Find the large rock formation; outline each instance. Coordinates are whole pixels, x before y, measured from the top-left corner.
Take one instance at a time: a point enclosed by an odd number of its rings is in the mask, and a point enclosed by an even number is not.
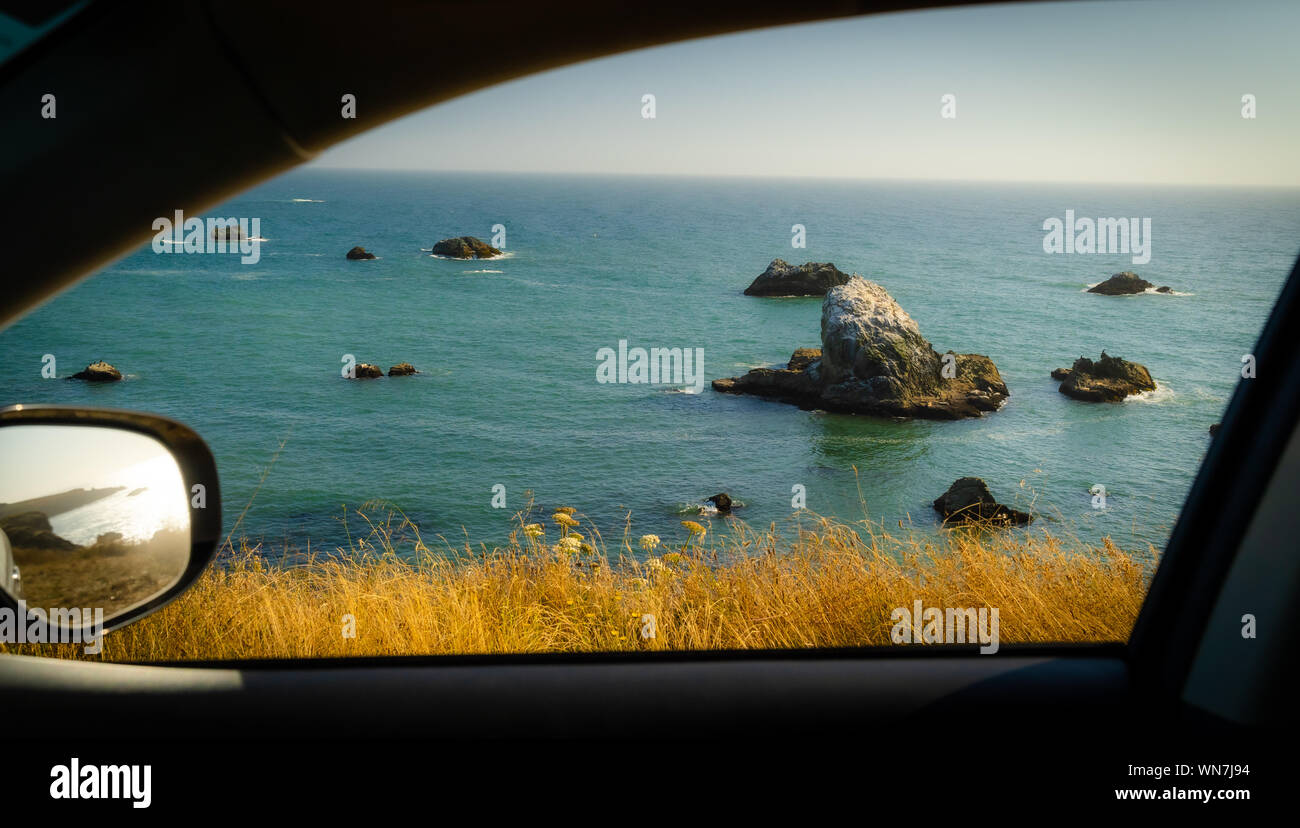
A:
[[[347,252],[346,257],[349,260],[372,260],[376,258],[374,254],[367,251],[362,246],[355,246]]]
[[[1088,292],[1105,295],[1125,295],[1142,293],[1156,286],[1152,283],[1140,278],[1136,273],[1125,271],[1114,275],[1089,289]],[[1155,289],[1161,293],[1169,293],[1173,290],[1166,285]]]
[[[829,289],[847,283],[851,276],[842,272],[832,263],[819,263],[811,262],[796,266],[792,266],[782,259],[778,258],[773,260],[764,272],[758,276],[744,292],[745,295],[760,296],[824,296]]]
[[[980,522],[1026,524],[1033,520],[1031,515],[1011,508],[997,502],[982,479],[975,477],[963,477],[954,482],[947,491],[933,502],[933,508],[942,515],[945,523],[966,522]]]
[[[915,322],[880,285],[855,275],[845,284],[829,290],[823,303],[821,327],[822,349],[799,349],[784,369],[758,368],[741,377],[713,380],[713,389],[726,393],[749,393],[793,403],[803,407],[883,416],[957,419],[995,410],[1010,394],[992,361],[979,354],[939,354],[921,334]]]
[[[123,380],[121,372],[110,364],[101,360],[90,364],[84,369],[68,378],[93,382],[111,382]]]
[[[1107,355],[1104,350],[1096,363],[1084,356],[1075,361],[1071,369],[1057,369],[1052,372],[1053,379],[1064,373],[1064,380],[1058,390],[1063,394],[1079,400],[1097,402],[1114,402],[1121,401],[1130,395],[1155,390],[1156,384],[1145,366]]]
[[[432,254],[462,259],[479,259],[490,258],[501,255],[501,251],[483,242],[475,237],[464,236],[442,240],[433,245]]]

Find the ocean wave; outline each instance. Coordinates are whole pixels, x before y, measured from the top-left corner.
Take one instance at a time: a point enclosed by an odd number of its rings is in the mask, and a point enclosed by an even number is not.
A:
[[[421,252],[428,252],[430,258],[456,262],[484,262],[505,259],[514,257],[514,253],[504,253],[500,255],[474,259],[467,259],[456,257],[446,256],[438,254],[433,254],[430,249],[420,248]]]
[[[289,201],[295,203],[325,203],[324,200],[310,199],[298,198],[294,198]]]
[[[501,274],[505,271],[498,270],[486,269],[482,269],[478,270],[473,270],[465,271],[466,274]]]
[[[1156,390],[1142,392],[1125,398],[1125,402],[1150,403],[1157,404],[1166,402],[1172,399],[1176,396],[1174,390],[1166,384],[1156,381]]]
[[[1119,294],[1119,296],[1153,295],[1168,296],[1194,296],[1194,293],[1173,290],[1165,291],[1160,291],[1156,285],[1139,293],[1127,294]],[[1093,288],[1103,283],[1104,280],[1093,283],[1089,283],[1079,292],[1087,293]]]

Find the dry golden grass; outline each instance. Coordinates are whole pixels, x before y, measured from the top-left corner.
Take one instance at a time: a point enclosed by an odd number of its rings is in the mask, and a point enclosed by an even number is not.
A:
[[[0,645],[9,652],[129,661],[423,654],[452,654],[831,647],[891,644],[891,612],[897,607],[998,607],[1001,643],[1126,640],[1142,603],[1157,553],[1151,546],[1135,557],[1105,540],[1099,547],[1060,539],[1040,530],[945,530],[942,537],[909,531],[893,534],[874,524],[837,522],[802,513],[786,527],[755,531],[732,519],[727,529],[686,525],[677,546],[657,545],[648,563],[637,539],[625,537],[611,552],[594,533],[587,539],[582,515],[555,515],[544,529],[524,520],[503,549],[429,548],[403,516],[390,514],[385,522],[369,524],[347,555],[317,557],[291,566],[270,565],[259,547],[232,549],[181,598],[160,612],[106,636],[102,656],[86,656],[79,645]],[[638,634],[645,614],[656,617],[656,637],[646,641]],[[345,615],[355,619],[355,638],[344,636]]]

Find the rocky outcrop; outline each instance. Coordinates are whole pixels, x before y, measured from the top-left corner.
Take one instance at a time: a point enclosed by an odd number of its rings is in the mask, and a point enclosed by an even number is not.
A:
[[[355,246],[346,253],[347,260],[372,260],[376,258],[374,254],[366,251],[362,246]]]
[[[714,390],[725,393],[754,395],[799,405],[806,408],[818,407],[821,388],[819,380],[810,369],[821,359],[820,349],[802,348],[795,351],[786,368],[756,368],[739,377],[715,379],[712,383]]]
[[[413,375],[419,373],[410,363],[404,362],[390,367],[388,373],[388,377]]]
[[[1054,379],[1058,372],[1066,371],[1066,375],[1059,389],[1061,393],[1079,400],[1094,402],[1118,402],[1133,394],[1155,390],[1156,384],[1145,366],[1108,355],[1103,351],[1099,360],[1095,362],[1083,356],[1075,361],[1071,369],[1057,369],[1053,374]]]
[[[933,508],[942,515],[945,523],[976,522],[1024,525],[1032,521],[1032,515],[1011,508],[997,502],[982,479],[975,477],[963,477],[954,482],[947,491],[933,502]]]
[[[1063,368],[1056,369],[1053,369],[1050,374],[1052,378],[1057,381],[1062,381],[1069,377],[1071,373],[1071,369]]]
[[[77,548],[75,544],[54,533],[47,515],[39,511],[29,511],[4,517],[0,522],[0,528],[4,531],[13,547],[32,550],[70,551]]]
[[[824,296],[829,289],[845,284],[851,277],[841,271],[832,263],[819,263],[811,262],[796,266],[792,266],[782,259],[778,258],[773,260],[764,272],[758,276],[744,292],[744,295],[778,297],[801,296]]]
[[[799,349],[784,368],[759,368],[741,377],[715,380],[712,388],[723,393],[754,394],[812,408],[881,416],[956,419],[995,410],[1010,394],[993,363],[985,356],[974,354],[938,353],[920,333],[916,324],[880,285],[855,275],[845,284],[829,290],[823,303],[821,327],[822,349]]]
[[[1136,273],[1125,271],[1114,275],[1089,289],[1088,292],[1105,295],[1125,295],[1142,293],[1155,287],[1154,284],[1139,277]],[[1166,285],[1155,289],[1160,293],[1171,293],[1172,289]]]
[[[501,251],[483,242],[475,237],[464,236],[456,238],[444,239],[435,244],[432,250],[432,254],[461,259],[480,259],[496,257],[501,255]]]
[[[727,493],[721,493],[707,498],[706,502],[713,503],[719,514],[729,514],[732,510],[732,500]]]
[[[101,360],[92,363],[83,370],[72,375],[69,379],[80,380],[92,382],[110,382],[121,381],[123,377],[119,370],[107,362]]]
[[[384,376],[382,369],[375,365],[367,363],[359,363],[354,366],[353,379],[379,378]]]

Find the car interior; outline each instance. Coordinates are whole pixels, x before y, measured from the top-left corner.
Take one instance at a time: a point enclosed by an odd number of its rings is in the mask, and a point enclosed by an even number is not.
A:
[[[935,790],[951,794],[950,803],[990,801],[1000,812],[1029,812],[1022,809],[1032,802],[1070,807],[1116,807],[1117,788],[1233,789],[1238,799],[1273,799],[1294,761],[1284,759],[1297,719],[1289,691],[1294,687],[1294,655],[1300,646],[1300,525],[1294,502],[1300,489],[1300,247],[1295,242],[1295,168],[1267,169],[1259,174],[1279,188],[1260,198],[1277,198],[1283,207],[1268,226],[1279,249],[1290,258],[1287,267],[1262,283],[1250,328],[1214,325],[1178,332],[1189,341],[1223,336],[1249,345],[1249,371],[1229,360],[1219,396],[1195,397],[1189,381],[1170,381],[1177,405],[1221,406],[1213,432],[1198,418],[1186,434],[1161,438],[1186,444],[1188,475],[1174,480],[1180,467],[1155,458],[1151,479],[1171,480],[1172,489],[1159,489],[1148,508],[1169,516],[1167,529],[1134,535],[1137,513],[1086,538],[1110,549],[1111,537],[1125,550],[1138,550],[1134,571],[1142,589],[1127,639],[1106,633],[1076,640],[1052,634],[1017,638],[1011,619],[1018,604],[1014,591],[1002,597],[1006,641],[996,643],[996,613],[993,654],[980,652],[989,641],[939,638],[921,648],[886,643],[892,618],[877,618],[882,637],[834,636],[802,641],[791,633],[788,647],[755,637],[756,645],[672,645],[661,614],[656,646],[638,648],[613,631],[607,645],[404,650],[391,641],[352,653],[329,649],[323,656],[301,647],[287,636],[266,641],[241,656],[235,645],[211,652],[189,645],[178,627],[154,639],[148,623],[174,622],[190,606],[186,601],[214,600],[221,585],[262,577],[258,566],[294,568],[268,558],[239,557],[239,542],[231,542],[256,524],[263,509],[290,502],[297,486],[325,504],[277,511],[267,535],[284,534],[310,520],[334,532],[335,518],[301,517],[338,506],[328,479],[353,480],[357,454],[347,456],[338,468],[311,468],[311,460],[293,453],[319,428],[321,446],[368,443],[378,457],[390,440],[413,454],[426,451],[417,440],[443,429],[461,434],[418,461],[430,467],[463,462],[467,470],[490,464],[494,445],[505,455],[536,456],[538,475],[552,470],[556,476],[566,474],[562,450],[551,453],[510,430],[479,436],[500,410],[520,413],[532,405],[528,397],[494,396],[482,414],[464,420],[440,412],[417,424],[419,409],[386,415],[382,406],[397,402],[349,397],[338,405],[350,408],[368,424],[365,431],[342,426],[305,401],[283,435],[266,427],[266,420],[240,422],[262,399],[240,395],[256,379],[292,374],[298,351],[251,350],[228,358],[234,380],[228,408],[207,398],[195,377],[213,377],[200,356],[252,335],[217,329],[225,323],[213,315],[223,293],[198,293],[189,305],[176,305],[168,291],[184,276],[139,276],[138,294],[118,293],[127,277],[112,270],[136,261],[139,267],[188,268],[190,259],[211,261],[220,255],[177,257],[159,253],[161,246],[182,245],[183,218],[222,211],[222,205],[250,203],[263,213],[261,229],[234,228],[231,239],[264,241],[262,260],[246,270],[252,274],[290,266],[285,258],[272,258],[287,249],[283,222],[276,225],[273,211],[330,208],[345,199],[345,182],[321,174],[319,192],[307,193],[302,172],[317,174],[314,163],[364,151],[380,157],[393,144],[364,144],[404,129],[435,153],[440,135],[415,121],[423,113],[448,112],[468,123],[483,96],[521,90],[514,98],[500,98],[502,108],[484,116],[483,124],[507,124],[503,112],[519,119],[508,138],[521,146],[549,141],[562,130],[543,117],[533,121],[526,100],[545,96],[543,83],[554,83],[555,123],[571,117],[580,126],[603,130],[600,120],[581,121],[589,101],[578,105],[566,93],[599,99],[598,77],[631,77],[647,89],[662,88],[657,103],[642,98],[640,86],[628,89],[628,116],[664,130],[664,136],[636,145],[645,158],[689,132],[671,132],[674,89],[714,85],[715,104],[725,114],[744,103],[728,96],[729,84],[743,84],[746,67],[761,63],[794,77],[803,61],[819,67],[842,45],[831,27],[882,25],[882,44],[894,27],[956,21],[935,31],[936,51],[971,44],[972,74],[981,71],[979,60],[1000,60],[995,46],[980,46],[980,37],[1022,14],[1046,7],[1094,16],[1100,31],[1123,28],[1129,7],[1159,7],[1150,13],[1172,22],[1183,14],[1218,21],[1239,20],[1242,44],[1258,31],[1255,13],[1290,18],[1287,6],[1075,0],[984,5],[964,2],[907,2],[907,0],[808,0],[799,4],[765,0],[703,2],[589,3],[588,0],[503,1],[491,4],[414,0],[357,5],[293,0],[145,0],[119,4],[102,0],[38,3],[0,2],[5,50],[0,52],[0,171],[11,206],[4,221],[13,242],[7,247],[5,302],[0,317],[4,362],[33,377],[28,385],[11,384],[0,415],[0,450],[6,456],[0,490],[0,564],[8,586],[0,589],[0,613],[9,612],[9,626],[0,619],[0,709],[5,710],[6,794],[46,811],[64,805],[51,787],[51,778],[73,756],[83,765],[91,762],[153,764],[152,810],[176,804],[179,808],[211,798],[213,779],[246,762],[260,770],[275,769],[281,788],[317,785],[354,761],[341,744],[367,740],[431,774],[469,786],[467,766],[482,767],[508,756],[538,773],[517,770],[519,785],[537,785],[571,763],[549,764],[543,757],[571,757],[585,765],[607,749],[593,744],[636,744],[573,774],[608,794],[614,790],[668,791],[688,784],[706,761],[706,779],[736,777],[760,797],[743,798],[762,803],[763,779],[817,777],[786,792],[794,799],[812,790],[822,797],[851,797],[857,791],[895,803],[925,803]],[[716,417],[726,417],[728,428],[748,428],[745,418],[784,418],[763,422],[749,438],[735,435],[718,453],[741,462],[812,442],[848,504],[867,485],[871,504],[885,474],[872,471],[870,454],[837,454],[838,440],[859,440],[853,404],[826,391],[813,403],[797,383],[811,381],[796,369],[799,353],[771,370],[759,366],[772,364],[759,340],[765,331],[784,331],[788,316],[804,340],[772,345],[783,361],[792,348],[814,342],[820,330],[823,346],[818,364],[823,377],[834,369],[828,326],[836,324],[830,299],[849,287],[821,287],[822,300],[744,297],[729,286],[726,302],[768,313],[773,321],[747,321],[725,360],[711,355],[719,352],[710,338],[698,393],[663,394],[644,405],[663,406],[645,417],[671,417],[676,410],[688,425],[680,427],[714,432],[723,421],[692,407],[706,397],[710,405],[732,406]],[[600,177],[576,181],[570,191],[542,183],[503,183],[501,189],[522,203],[538,187],[536,215],[568,220],[564,211],[591,208],[606,223],[581,227],[587,265],[565,264],[564,268],[590,267],[601,288],[569,308],[572,321],[598,315],[601,298],[618,292],[603,282],[607,245],[626,244],[629,263],[647,255],[645,245],[657,244],[650,221],[670,221],[679,197],[648,173],[644,191],[603,201],[602,187],[615,187]],[[415,352],[413,375],[404,387],[394,379],[397,366],[365,388],[396,395],[417,385],[452,381],[424,364],[431,361],[412,343],[445,327],[448,363],[472,360],[496,340],[532,335],[531,323],[521,321],[528,307],[541,311],[542,298],[501,305],[501,329],[479,335],[486,323],[467,318],[480,310],[466,298],[465,322],[446,317],[387,351],[322,345],[320,376],[338,380],[321,393],[353,394],[363,386],[348,371],[375,367],[366,358],[396,360]],[[632,579],[618,582],[620,600],[626,590],[656,584],[666,567],[723,578],[704,544],[722,533],[720,520],[735,506],[762,534],[762,525],[779,525],[761,501],[756,477],[726,477],[731,494],[710,497],[697,511],[663,509],[663,525],[685,529],[673,552],[650,528],[624,534],[623,557],[637,559]],[[909,428],[907,440],[958,434],[962,440],[980,439],[975,427],[1067,404],[1079,423],[1067,426],[1069,435],[1100,427],[1095,412],[1123,410],[1123,417],[1145,417],[1163,398],[1147,405],[1069,400],[1053,385],[1038,400],[1021,389],[1027,384],[997,345],[979,342],[1003,368],[1002,396],[1011,401],[914,421],[900,407],[881,428]],[[615,514],[607,524],[566,507],[568,492],[539,495],[539,523],[528,517],[498,533],[501,545],[579,561],[594,554],[586,544],[608,539],[624,518]],[[1083,286],[1101,280],[1113,269],[1159,270],[1162,214],[1157,212],[1148,237],[1156,253],[1151,265],[1108,260],[1095,279],[1082,271],[1058,291],[1061,302],[1079,302],[1081,307],[1143,307],[1146,321],[1131,326],[1137,336],[1156,322],[1164,308],[1216,295],[1210,286],[1218,269],[1203,261],[1203,282],[1181,284],[1170,274],[1174,293],[1160,297],[1153,286],[1143,296],[1094,297]],[[457,520],[430,517],[456,510],[430,505],[415,518],[419,498],[405,497],[400,532],[415,532],[415,554],[436,553],[432,539],[438,530],[452,558],[489,572],[494,534],[481,546],[477,538],[463,538]],[[356,232],[325,221],[309,231],[328,239],[329,268],[397,267],[397,241],[358,219]],[[927,288],[887,274],[878,279],[899,301],[887,307],[907,308],[923,332],[937,336],[931,350],[939,366],[944,355],[939,349],[964,347],[964,326],[976,326],[980,311],[951,321],[926,308]],[[149,506],[129,513],[156,521],[136,546],[129,529],[101,522],[85,530],[83,541],[60,528],[62,509],[89,511],[100,496],[104,502]],[[503,218],[500,237],[510,234],[503,262],[469,260],[483,270],[480,280],[513,279],[510,267],[522,272],[530,254],[541,260],[543,244],[521,218]],[[424,300],[393,298],[397,282],[341,282],[329,298],[341,317],[362,313],[355,306],[386,307],[395,314]],[[184,330],[183,351],[159,339],[156,365],[107,365],[114,348],[136,336],[147,345],[152,324],[173,312],[170,324]],[[1296,52],[1272,56],[1273,81],[1291,89],[1290,97],[1260,95],[1260,121],[1274,113],[1286,131],[1300,116],[1296,95]],[[932,515],[929,500],[959,474],[987,474],[995,492],[1016,490],[1016,474],[1009,473],[995,483],[992,472],[940,468],[935,478],[947,474],[937,490],[903,510],[887,511],[885,529],[900,533],[915,514]],[[793,53],[759,54],[768,42],[726,39],[809,32],[828,39],[824,55],[814,48]],[[773,112],[766,119],[811,141],[840,115],[801,111],[796,116]],[[305,343],[318,319],[294,316],[297,300],[286,294],[268,299],[268,314],[285,314],[286,340]],[[808,251],[786,248],[793,220],[782,213],[770,221],[783,257],[796,266],[821,252],[814,248],[821,225],[810,219]],[[577,418],[588,399],[574,391],[569,402],[555,401],[554,415],[518,418],[516,432],[560,427],[568,410]],[[327,807],[342,800],[369,801],[387,787],[358,769],[354,782],[320,800]],[[467,206],[427,234],[455,237],[476,228],[485,240],[489,226]],[[1154,126],[1155,116],[1133,115],[1127,126],[1118,121],[1101,123],[1094,139],[1106,143],[1109,131],[1145,131],[1169,141],[1168,126]],[[411,254],[405,267],[459,267],[426,245],[437,238],[403,239]],[[901,65],[893,76],[851,79],[854,83],[911,90],[925,72],[916,66]],[[671,75],[665,58],[661,87],[655,74],[639,65],[614,63],[661,50],[684,57]],[[992,528],[996,537],[1056,526],[1039,502],[1017,494],[1016,505],[1038,518],[1028,528]],[[609,359],[617,362],[620,333],[599,334],[580,355],[585,387],[604,391],[590,382],[590,351],[608,344]],[[1134,89],[1169,81],[1181,68],[1136,61]],[[372,512],[345,515],[346,541],[316,540],[312,551],[353,545]],[[811,498],[824,483],[818,476],[776,477],[781,509],[806,478]],[[736,71],[702,79],[691,61],[715,59],[718,55],[735,55]],[[647,290],[673,285],[672,269],[681,267],[683,284],[697,277],[679,259],[646,277]],[[1096,499],[1109,494],[1079,487],[1069,494],[1087,515],[1080,533],[1092,532]],[[712,147],[714,133],[701,131],[699,150],[710,158],[750,157],[743,145]],[[139,388],[184,373],[176,365],[193,367],[154,407]],[[613,422],[634,430],[638,410],[610,408],[631,403],[590,403]],[[1041,259],[1042,218],[1027,206],[1028,243],[1015,242]],[[1085,468],[1106,466],[1104,442],[1081,443],[1076,460]],[[607,444],[604,455],[630,458],[624,466],[663,454],[663,447],[637,454],[622,443]],[[779,391],[753,391],[763,399],[732,396],[745,382],[787,382]],[[125,374],[126,382],[62,382],[89,360],[83,379],[94,380],[96,372]],[[342,254],[352,244],[375,244],[376,261],[344,261]],[[961,119],[979,119],[982,97],[959,92]],[[57,354],[57,383],[35,386],[43,358]],[[1206,195],[1206,210],[1229,216],[1236,196]],[[269,290],[268,275],[210,290],[237,291]],[[610,572],[615,557],[587,565],[584,583],[595,583]],[[98,615],[58,616],[32,607],[100,607]],[[227,805],[258,800],[242,783],[219,797]],[[454,208],[459,179],[447,178],[429,199],[443,198]],[[667,742],[709,742],[693,762]],[[885,139],[904,113],[871,114]],[[805,196],[823,205],[799,215],[836,210],[833,191]],[[1037,42],[1024,61],[1042,60],[1071,36],[1056,43]],[[926,85],[923,91],[926,111],[938,113],[943,102],[941,92]],[[1228,113],[1239,122],[1237,86],[1255,81],[1231,78]],[[1132,421],[1108,420],[1105,434],[1125,440]],[[681,204],[710,199],[724,184],[681,195]],[[1153,389],[1175,370],[1150,359]],[[1088,310],[1056,320],[1072,329],[1086,329]],[[557,329],[538,328],[549,342],[579,333],[557,323]],[[176,241],[158,241],[160,222],[177,223]],[[526,485],[504,476],[513,509]],[[485,506],[462,521],[482,520],[488,527],[498,514]],[[815,438],[788,423],[829,423]],[[1109,493],[1118,505],[1137,500],[1124,485]],[[63,657],[48,642],[76,642],[77,654]],[[472,477],[476,490],[495,492],[496,478]],[[632,503],[636,490],[608,494],[612,505]],[[631,609],[632,627],[644,640],[646,617]],[[949,532],[945,511],[922,531]],[[921,452],[897,460],[910,468],[935,455]],[[1095,50],[1098,62],[1125,61],[1105,47]],[[552,434],[571,434],[580,443],[585,429],[580,422]],[[92,285],[117,279],[111,292],[91,296]],[[1206,800],[1217,812],[1231,811],[1243,804]],[[234,445],[244,438],[258,453],[236,455]],[[1094,195],[1079,195],[1081,213],[1099,203]],[[357,498],[385,497],[392,488],[354,493]],[[923,196],[903,184],[899,204]],[[1073,337],[1053,355],[1073,359]],[[670,319],[675,310],[645,310],[646,317]],[[582,151],[590,154],[595,176],[601,157],[593,144]],[[1086,256],[1051,258],[1086,268]],[[356,544],[377,562],[388,552]],[[95,342],[64,357],[68,342]],[[241,268],[236,260],[220,259],[224,274]],[[683,476],[681,462],[655,481]],[[45,638],[5,638],[43,628]],[[497,751],[498,744],[529,743],[520,751]],[[382,178],[386,192],[403,192],[395,179]],[[770,256],[739,267],[758,273]],[[36,611],[40,624],[24,628],[25,613]],[[383,323],[363,335],[383,342]],[[1090,67],[1079,67],[1080,90],[1088,84]],[[993,521],[1020,513],[997,506]],[[278,182],[297,182],[281,191],[258,189]],[[977,408],[987,399],[987,388],[971,394]],[[76,502],[48,505],[65,490]],[[407,326],[395,315],[391,342]],[[871,280],[873,265],[849,262]],[[1111,100],[1120,108],[1126,90],[1111,90]],[[558,270],[531,278],[559,283]],[[778,429],[770,448],[762,444],[769,427]],[[628,339],[648,339],[630,322]],[[463,138],[469,148],[496,138]],[[308,252],[301,267],[323,267]],[[683,248],[701,243],[683,230]],[[1091,357],[1106,340],[1087,340]],[[700,306],[716,301],[701,292],[693,302]],[[701,481],[697,496],[676,499],[704,500],[707,493]],[[975,364],[956,354],[958,371]],[[1033,116],[1032,101],[1019,108],[1026,119]],[[563,137],[546,151],[562,155]],[[1026,460],[1024,473],[1048,461]],[[1008,307],[1017,305],[1014,288],[1007,290]],[[978,131],[963,133],[972,142],[984,140]],[[57,100],[57,117],[41,116]],[[417,797],[411,789],[384,797]],[[1008,164],[1027,149],[1007,151]],[[749,548],[761,559],[762,539]],[[995,129],[979,121],[967,130]],[[1046,367],[1032,381],[1046,384]],[[474,449],[457,454],[457,440]],[[53,327],[57,312],[68,330]],[[256,206],[275,197],[286,204]],[[1158,336],[1149,353],[1162,353]],[[693,346],[694,339],[662,343]],[[637,550],[661,549],[657,558]],[[449,309],[461,294],[445,298]],[[433,744],[454,742],[454,751]],[[290,623],[287,614],[270,625]],[[1144,355],[1121,350],[1130,360]],[[596,382],[602,383],[598,352]],[[93,646],[103,646],[106,654],[97,656]],[[1238,151],[1225,143],[1224,156]],[[1263,156],[1274,146],[1259,144]],[[263,600],[252,593],[239,600]]]

